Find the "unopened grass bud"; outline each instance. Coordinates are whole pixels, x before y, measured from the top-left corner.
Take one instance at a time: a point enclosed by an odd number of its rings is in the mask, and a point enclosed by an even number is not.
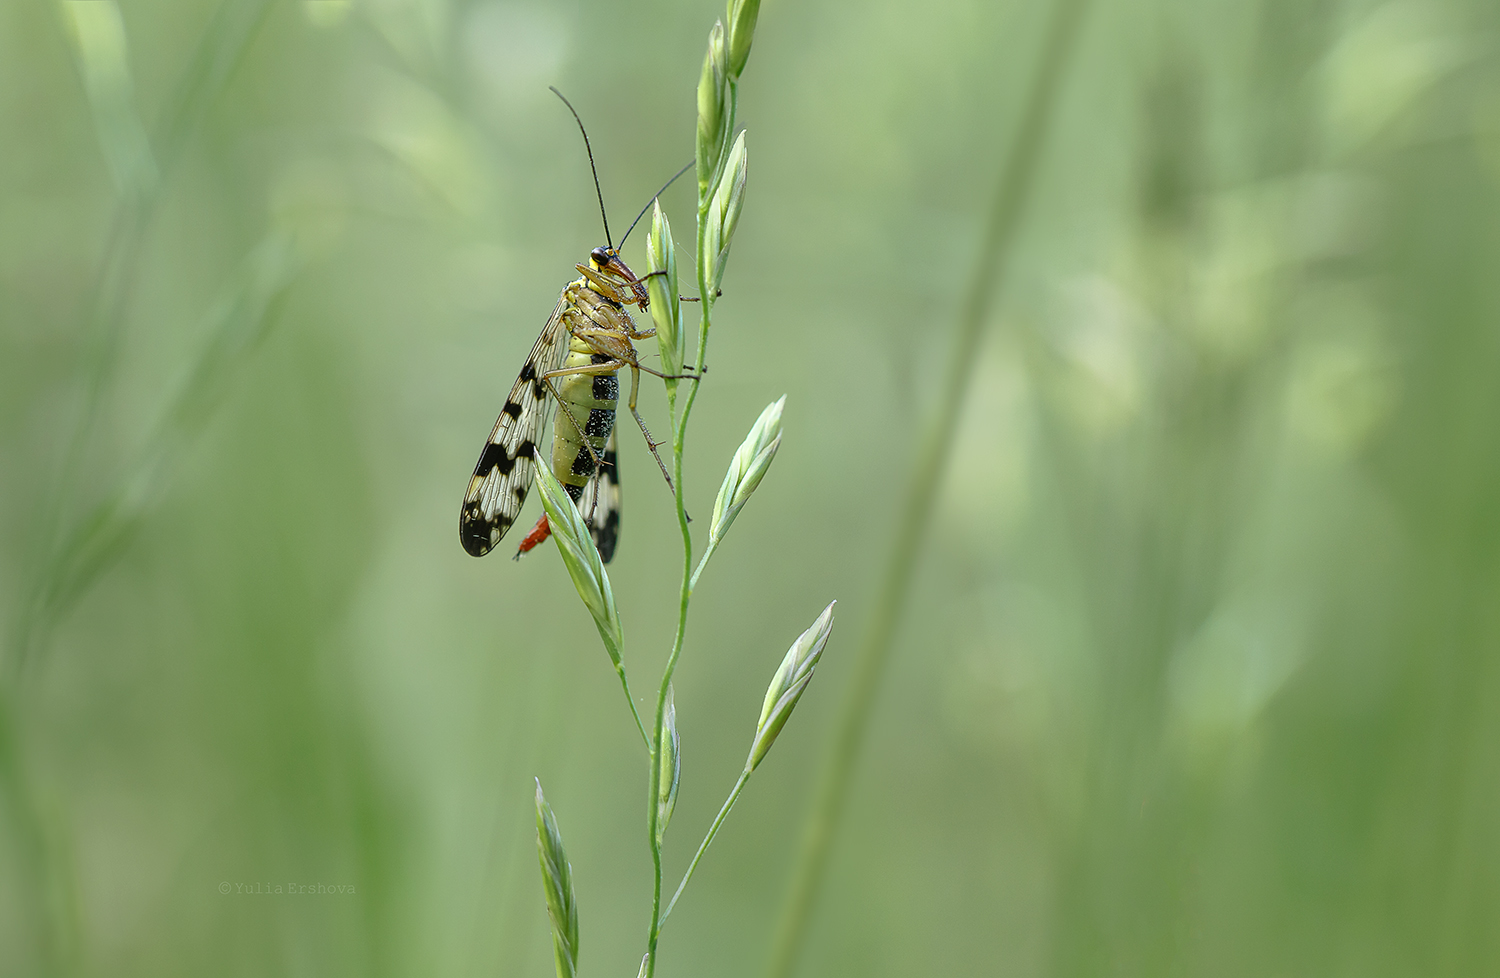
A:
[[[831,602],[813,624],[793,643],[768,687],[756,733],[745,768],[746,773],[754,771],[769,750],[794,709],[811,678],[828,640],[833,623],[832,610],[836,602]]]
[[[535,797],[538,853],[543,880],[545,900],[553,932],[555,965],[557,978],[572,978],[576,975],[579,941],[579,917],[570,866],[554,814],[545,799],[538,779]]]
[[[650,277],[647,284],[651,303],[650,309],[656,332],[656,338],[662,362],[662,372],[670,376],[682,374],[683,358],[681,343],[681,312],[675,251],[669,223],[657,200],[653,202],[652,220],[647,237],[647,264]],[[676,388],[676,379],[666,379],[669,391]]]
[[[764,409],[733,456],[715,502],[709,535],[708,549],[716,548],[763,478],[779,448],[785,399],[784,395]]]
[[[705,256],[712,271],[712,284],[716,291],[721,284],[733,235],[741,212],[746,184],[748,159],[743,129],[738,135],[729,154],[709,208],[708,221],[709,234],[705,237],[705,244],[712,244]]]
[[[675,712],[675,694],[669,685],[665,711],[661,743],[658,757],[659,769],[656,833],[656,847],[660,848],[668,824],[674,811],[677,798],[681,772],[680,741]]]
[[[728,49],[728,67],[730,76],[737,79],[743,71],[750,51],[759,10],[760,0],[730,0],[728,7],[729,34]]]
[[[711,32],[697,94],[698,110],[696,153],[696,170],[698,181],[700,202],[706,198],[723,150],[724,129],[728,122],[727,87],[728,83],[726,34],[722,22],[716,22]]]
[[[536,457],[535,480],[560,554],[580,597],[593,617],[602,640],[617,672],[622,670],[623,629],[609,580],[587,524],[572,500],[541,457]]]

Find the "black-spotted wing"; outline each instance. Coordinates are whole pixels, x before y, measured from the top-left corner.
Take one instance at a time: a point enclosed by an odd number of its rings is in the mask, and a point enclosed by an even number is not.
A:
[[[479,458],[461,507],[458,535],[465,550],[477,558],[490,552],[517,520],[531,483],[531,466],[548,413],[548,389],[542,375],[559,368],[567,347],[568,332],[561,318],[567,301],[564,295],[541,332],[516,381]]]
[[[602,562],[607,563],[611,560],[618,540],[620,528],[621,499],[616,446],[616,431],[612,429],[601,457],[603,464],[585,486],[578,502],[578,510],[586,519]]]

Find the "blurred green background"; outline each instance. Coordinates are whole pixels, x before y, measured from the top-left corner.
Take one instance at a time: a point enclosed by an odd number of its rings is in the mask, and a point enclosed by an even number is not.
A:
[[[1500,9],[1490,0],[1096,0],[1065,75],[1009,267],[977,270],[974,252],[1047,24],[1048,2],[766,2],[740,97],[752,174],[688,447],[689,509],[706,517],[728,456],[763,404],[788,393],[782,453],[699,586],[676,688],[685,770],[665,871],[675,881],[743,761],[766,682],[791,639],[835,596],[840,620],[817,680],[715,844],[664,936],[661,975],[760,975],[806,812],[966,284],[977,271],[997,293],[962,422],[799,965],[800,975],[1478,975],[1500,968]],[[547,85],[567,92],[589,126],[616,234],[693,150],[694,87],[717,3],[484,0],[7,0],[0,8],[0,616],[6,639],[0,725],[0,975],[550,975],[552,955],[535,860],[531,778],[541,777],[567,839],[580,893],[585,974],[634,974],[649,914],[643,755],[593,627],[554,555],[472,561],[455,540],[457,506],[483,438],[563,283],[602,235],[578,133]],[[621,442],[626,514],[613,574],[637,689],[651,690],[670,642],[681,556],[669,497],[628,425]],[[684,242],[693,224],[690,180],[663,198]],[[353,886],[352,893],[255,894],[255,885]],[[646,382],[642,411],[665,430],[661,385]]]

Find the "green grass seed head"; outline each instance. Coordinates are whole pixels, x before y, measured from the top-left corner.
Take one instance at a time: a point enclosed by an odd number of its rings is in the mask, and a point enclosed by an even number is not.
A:
[[[669,222],[659,203],[654,201],[651,224],[647,236],[648,289],[651,300],[650,310],[656,332],[656,338],[662,362],[662,372],[669,375],[681,374],[683,365],[683,357],[681,341],[681,308],[678,299],[678,279],[674,245]],[[676,386],[676,380],[666,380],[670,390]]]
[[[706,200],[723,150],[723,129],[728,124],[727,99],[728,80],[726,35],[722,22],[716,21],[711,33],[697,92],[698,113],[696,151],[696,170],[699,188],[699,201]]]
[[[730,0],[728,7],[729,35],[728,48],[728,69],[731,78],[737,79],[743,71],[749,55],[758,16],[760,0]]]
[[[542,500],[558,550],[579,595],[593,617],[607,651],[617,671],[622,667],[623,629],[608,577],[586,522],[571,498],[554,476],[545,460],[538,455],[536,459],[534,481]]]
[[[543,880],[544,894],[553,934],[555,963],[557,978],[572,978],[576,975],[579,943],[579,918],[570,865],[554,813],[546,801],[538,778],[535,797],[538,853]]]
[[[658,813],[656,828],[657,845],[660,846],[675,807],[681,774],[680,739],[675,713],[675,693],[669,685],[664,719],[662,742],[658,757],[660,772],[657,803]]]
[[[760,483],[779,449],[782,429],[782,416],[785,400],[784,395],[764,409],[733,456],[715,502],[710,528],[709,548],[716,547]]]
[[[730,245],[742,207],[747,177],[748,158],[743,129],[738,135],[730,151],[715,189],[708,211],[707,233],[704,238],[705,260],[712,272],[711,281],[716,291],[722,281]]]
[[[811,678],[828,640],[833,623],[832,612],[835,602],[830,602],[813,624],[792,644],[768,687],[752,747],[745,768],[747,773],[755,770],[771,747],[790,716]]]

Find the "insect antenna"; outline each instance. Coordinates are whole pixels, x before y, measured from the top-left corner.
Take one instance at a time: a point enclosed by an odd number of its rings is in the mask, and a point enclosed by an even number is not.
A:
[[[610,236],[605,208],[588,136],[580,117],[569,101],[553,86],[548,87],[568,107],[579,127],[584,139],[600,207],[607,245],[612,249],[614,248]]]
[[[630,234],[654,201],[670,187],[672,183],[694,165],[695,160],[691,160],[685,165],[665,183],[647,203],[627,230],[626,235],[622,237],[621,248],[623,247]]]

